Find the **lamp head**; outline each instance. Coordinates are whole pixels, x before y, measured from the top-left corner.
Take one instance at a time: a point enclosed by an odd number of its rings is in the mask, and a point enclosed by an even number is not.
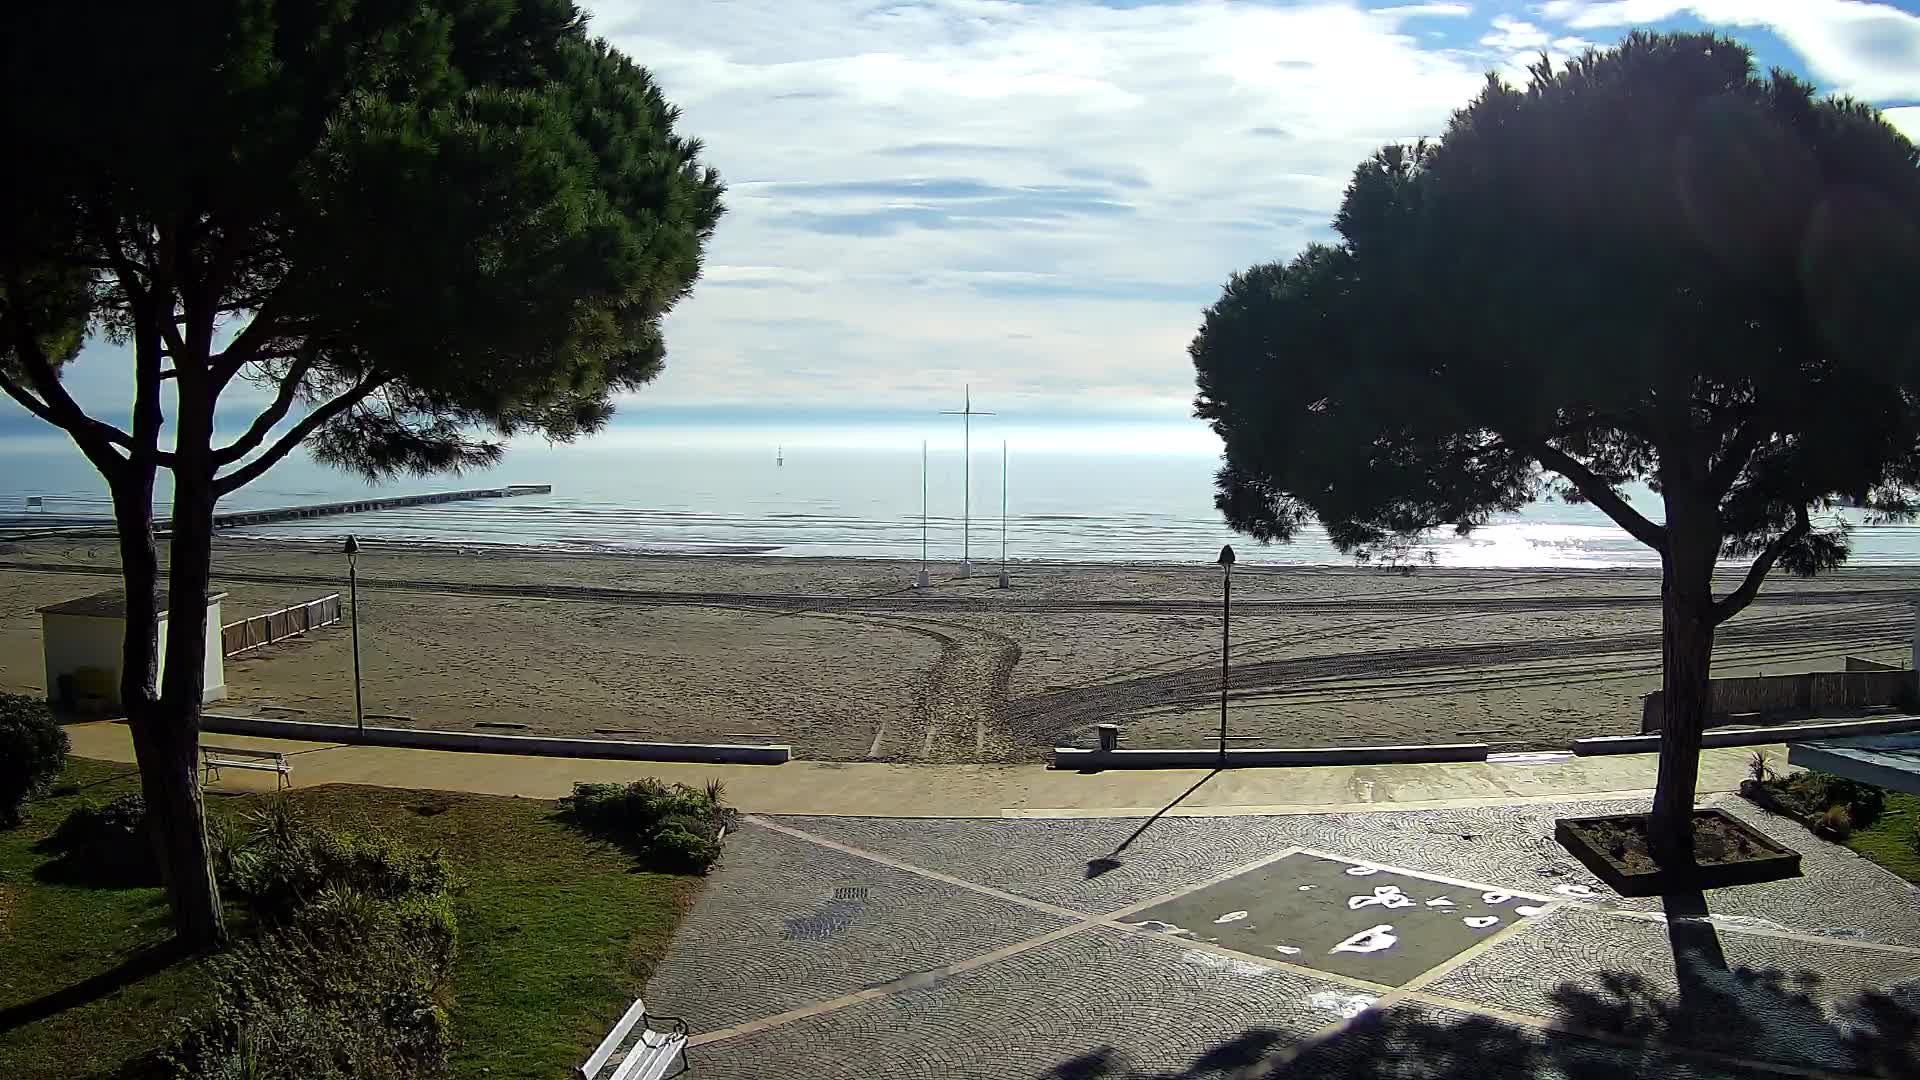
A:
[[[1235,553],[1231,545],[1225,545],[1221,550],[1217,561],[1221,566],[1230,567],[1235,564],[1236,558]]]
[[[344,553],[350,556],[356,555],[359,549],[356,537],[350,534],[346,539],[343,549]]]

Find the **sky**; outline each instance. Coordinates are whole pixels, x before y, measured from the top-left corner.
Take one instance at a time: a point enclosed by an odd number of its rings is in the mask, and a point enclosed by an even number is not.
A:
[[[1032,0],[681,0],[590,0],[591,28],[650,69],[730,188],[701,284],[667,321],[668,371],[622,409],[627,418],[782,409],[911,411],[957,407],[962,384],[971,384],[976,405],[1032,415],[1178,418],[1189,414],[1193,388],[1185,347],[1228,275],[1329,235],[1328,223],[1353,166],[1382,143],[1436,134],[1493,69],[1515,76],[1542,51],[1562,57],[1639,27],[1720,29],[1750,44],[1762,66],[1784,65],[1829,90],[1871,101],[1920,138],[1920,0],[1891,4],[1844,0],[1447,0],[1397,3],[1350,0]],[[102,342],[71,369],[77,397],[117,417],[125,407],[126,357]],[[31,420],[4,402],[0,430]]]

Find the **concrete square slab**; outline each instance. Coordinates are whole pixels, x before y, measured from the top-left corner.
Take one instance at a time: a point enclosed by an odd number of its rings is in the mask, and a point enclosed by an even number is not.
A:
[[[691,1048],[692,1074],[705,1080],[765,1080],[774,1076],[813,1080],[924,1080],[931,1077],[971,1080],[1017,1080],[1268,1075],[1259,1065],[1307,1041],[1371,1000],[1353,989],[1305,975],[1222,958],[1177,942],[1094,926],[1056,941],[940,981],[785,1025]]]
[[[749,825],[729,835],[726,853],[649,983],[645,999],[662,1014],[684,1017],[698,1034],[849,994],[896,979],[930,971],[1069,925],[1073,920],[928,879]]]
[[[1482,886],[1452,884],[1357,862],[1296,852],[1246,872],[1144,910],[1125,921],[1139,927],[1387,986],[1400,986],[1509,926],[1550,911],[1549,903]]]

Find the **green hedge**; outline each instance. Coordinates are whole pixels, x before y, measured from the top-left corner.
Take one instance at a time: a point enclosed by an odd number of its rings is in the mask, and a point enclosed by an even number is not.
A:
[[[415,852],[388,837],[308,826],[283,804],[253,817],[221,853],[222,886],[261,924],[259,932],[208,962],[216,1002],[208,1013],[182,1025],[161,1051],[129,1070],[142,1080],[394,1080],[445,1076],[452,1041],[444,1003],[457,949],[453,875],[442,856]]]
[[[65,765],[69,749],[69,739],[44,702],[36,698],[0,692],[0,828],[11,828],[21,823],[24,801],[46,791]]]
[[[624,785],[575,783],[572,795],[561,800],[563,816],[583,832],[622,845],[647,869],[675,873],[706,873],[721,856],[721,837],[735,815],[723,802],[723,787],[716,782],[701,790],[682,784],[665,785],[650,777]]]
[[[142,795],[129,792],[102,805],[88,802],[73,808],[49,837],[36,847],[59,856],[47,872],[66,880],[107,887],[130,887],[156,885],[161,881],[158,859],[148,827],[146,807]]]

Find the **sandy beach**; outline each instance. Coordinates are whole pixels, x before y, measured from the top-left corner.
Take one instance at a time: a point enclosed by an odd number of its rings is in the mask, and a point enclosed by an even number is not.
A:
[[[830,559],[559,556],[512,550],[370,546],[360,557],[360,624],[366,712],[379,724],[682,741],[784,741],[806,759],[946,761],[1035,761],[1054,745],[1090,743],[1095,723],[1119,723],[1124,746],[1204,745],[1218,735],[1219,569],[1209,566],[1015,565],[1011,590],[937,566],[927,595],[907,587],[918,564]],[[1658,576],[1642,571],[1489,571],[1242,568],[1235,573],[1230,736],[1241,745],[1320,745],[1483,740],[1502,750],[1563,747],[1574,736],[1636,732],[1640,697],[1659,684]],[[1723,628],[1713,670],[1720,676],[1838,668],[1847,654],[1900,662],[1908,658],[1915,571],[1854,569],[1813,580],[1772,579],[1754,606]],[[25,542],[0,553],[0,690],[43,692],[37,607],[115,586],[112,544]],[[228,713],[335,721],[352,720],[351,640],[344,624],[227,660]],[[215,583],[227,593],[226,622],[347,588],[345,557],[313,546],[226,541],[216,546]]]

